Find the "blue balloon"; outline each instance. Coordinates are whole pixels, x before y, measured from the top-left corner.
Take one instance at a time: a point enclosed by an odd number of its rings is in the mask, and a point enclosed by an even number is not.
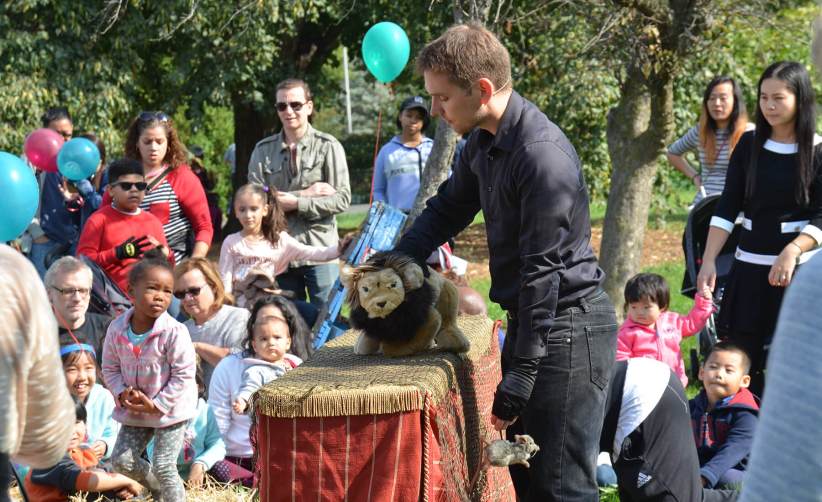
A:
[[[57,164],[59,172],[68,179],[72,181],[77,181],[89,178],[95,173],[100,162],[100,152],[94,143],[85,138],[73,138],[64,144],[60,150],[57,157]]]
[[[387,83],[392,81],[403,71],[409,58],[410,52],[410,43],[404,30],[396,24],[391,22],[380,22],[370,28],[363,39],[362,52],[363,59],[368,69],[380,82]]]
[[[33,219],[39,204],[39,187],[34,173],[23,160],[16,156],[6,152],[0,152],[0,203],[0,243],[13,240],[20,236]]]

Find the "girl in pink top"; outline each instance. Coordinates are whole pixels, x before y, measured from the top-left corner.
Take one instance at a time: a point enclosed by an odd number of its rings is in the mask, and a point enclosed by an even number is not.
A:
[[[687,316],[668,311],[670,296],[668,284],[661,275],[647,273],[641,273],[631,278],[625,286],[625,302],[627,309],[627,318],[618,331],[616,360],[642,357],[656,359],[667,364],[677,375],[685,388],[688,381],[681,355],[680,344],[683,338],[696,334],[704,327],[713,310],[711,290],[706,287],[695,296],[695,304]]]
[[[225,237],[221,249],[219,263],[219,270],[226,292],[238,296],[243,292],[235,290],[238,283],[243,280],[250,271],[257,270],[264,272],[272,278],[286,270],[292,260],[328,261],[338,258],[347,240],[341,240],[340,244],[327,247],[315,247],[302,244],[286,232],[287,226],[284,214],[275,197],[268,188],[257,184],[248,184],[238,188],[234,198],[234,211],[244,230]]]

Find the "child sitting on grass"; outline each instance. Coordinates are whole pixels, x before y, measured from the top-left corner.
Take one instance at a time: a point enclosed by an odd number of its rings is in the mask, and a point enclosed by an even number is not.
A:
[[[46,469],[33,469],[26,477],[24,484],[29,500],[43,502],[67,502],[70,495],[80,491],[87,492],[102,493],[122,499],[129,499],[140,494],[143,488],[139,483],[121,474],[105,472],[96,468],[98,461],[98,456],[92,449],[81,446],[86,437],[86,408],[78,398],[75,402],[75,412],[76,424],[65,457],[55,465]]]
[[[689,402],[693,431],[699,457],[702,482],[705,487],[732,488],[741,485],[745,467],[752,445],[759,407],[756,398],[748,389],[750,382],[750,358],[740,347],[728,342],[720,342],[713,346],[699,372],[699,378],[703,383],[702,392]]]
[[[676,374],[685,388],[688,382],[681,354],[680,344],[683,338],[694,335],[704,327],[713,310],[711,290],[707,286],[695,296],[695,304],[687,316],[668,311],[670,296],[668,284],[661,275],[649,273],[640,273],[631,278],[625,286],[625,303],[628,317],[618,331],[616,359],[621,360],[632,358],[649,358],[658,360],[668,365]]]

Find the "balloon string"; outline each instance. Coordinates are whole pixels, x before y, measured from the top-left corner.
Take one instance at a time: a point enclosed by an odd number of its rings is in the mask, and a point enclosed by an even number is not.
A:
[[[369,207],[373,202],[374,190],[374,186],[376,171],[376,163],[379,150],[380,141],[381,121],[382,112],[381,108],[378,114],[378,119],[377,123],[375,145],[373,162],[372,167],[372,172],[371,189],[369,203]]]

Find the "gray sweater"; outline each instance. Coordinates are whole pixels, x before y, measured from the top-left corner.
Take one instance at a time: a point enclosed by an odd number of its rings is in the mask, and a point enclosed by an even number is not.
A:
[[[754,440],[741,497],[741,502],[768,502],[788,499],[793,502],[822,501],[822,395],[822,341],[820,335],[822,312],[819,307],[819,300],[822,295],[822,259],[816,258],[808,262],[800,271],[786,293],[769,357],[766,390],[761,409],[759,425]]]
[[[246,334],[248,320],[251,313],[246,309],[224,305],[213,317],[201,325],[197,326],[192,318],[184,323],[188,329],[191,336],[192,342],[199,342],[230,349],[239,349]],[[214,367],[202,359],[201,364],[203,372],[205,387],[208,389]]]

